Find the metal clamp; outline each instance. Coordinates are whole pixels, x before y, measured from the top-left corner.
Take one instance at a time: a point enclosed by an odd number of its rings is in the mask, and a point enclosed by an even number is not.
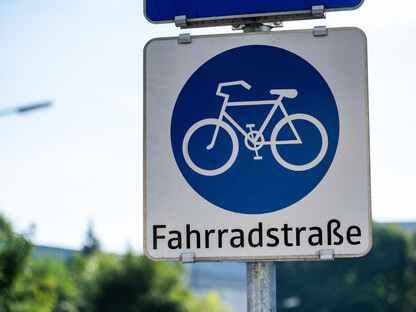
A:
[[[184,263],[194,263],[195,261],[195,253],[191,252],[187,253],[182,253],[180,257],[181,257],[181,262]]]
[[[192,42],[192,40],[190,34],[191,33],[183,33],[185,34],[180,34],[178,38],[178,43],[181,44],[188,44]]]
[[[324,9],[324,5],[315,5],[313,6],[312,7],[312,16],[315,17],[325,17]]]
[[[332,249],[325,249],[323,250],[319,250],[318,255],[319,253],[320,259],[321,260],[334,260],[334,250]]]
[[[188,26],[187,25],[187,16],[185,15],[181,15],[179,16],[175,16],[174,20],[175,24],[176,27],[180,27],[180,28]]]
[[[313,36],[318,37],[323,36],[327,36],[328,34],[328,30],[326,26],[315,26],[313,32]]]
[[[243,30],[244,32],[263,31],[269,31],[273,28],[283,27],[283,22],[281,21],[279,22],[261,23],[255,24],[257,23],[251,24],[242,24],[232,25],[232,30]]]

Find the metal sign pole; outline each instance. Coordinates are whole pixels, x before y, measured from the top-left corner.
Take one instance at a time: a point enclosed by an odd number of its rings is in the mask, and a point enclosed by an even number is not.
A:
[[[276,262],[250,262],[246,264],[247,272],[247,312],[277,312],[276,287]]]
[[[249,262],[246,264],[247,278],[247,312],[277,312],[276,282],[276,262]],[[272,27],[268,25],[258,24],[253,24],[247,25],[243,28],[244,33],[253,32],[266,32],[270,31]]]

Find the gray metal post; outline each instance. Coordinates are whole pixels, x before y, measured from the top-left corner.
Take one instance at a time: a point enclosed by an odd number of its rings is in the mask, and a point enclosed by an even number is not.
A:
[[[247,272],[247,312],[277,312],[276,285],[276,262],[250,262],[246,264]]]
[[[266,32],[271,31],[272,27],[272,26],[261,24],[248,24],[243,27],[243,31],[244,33],[253,32]]]
[[[247,289],[247,312],[277,312],[276,285],[276,262],[247,262],[246,267],[247,275],[246,279]],[[250,24],[243,27],[244,32],[269,32],[273,27],[263,24]]]

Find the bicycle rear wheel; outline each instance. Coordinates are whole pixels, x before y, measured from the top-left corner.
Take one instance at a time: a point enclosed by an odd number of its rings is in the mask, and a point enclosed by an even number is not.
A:
[[[193,170],[199,174],[207,176],[213,176],[221,174],[230,168],[235,161],[238,153],[239,147],[237,135],[230,125],[218,119],[209,118],[199,121],[189,128],[184,137],[182,146],[182,150],[184,158],[189,167]],[[224,129],[232,144],[232,149],[229,156],[226,155],[226,159],[225,163],[217,168],[204,168],[200,165],[195,164],[195,162],[190,155],[189,150],[189,143],[195,133],[203,128],[203,130],[209,130],[210,126],[214,130],[209,132],[211,135],[207,137],[205,148],[206,152],[209,153],[210,148],[208,148],[212,140],[215,128],[217,127],[221,128],[218,130]],[[205,153],[204,149],[197,152],[200,153]],[[215,158],[215,154],[211,155]]]

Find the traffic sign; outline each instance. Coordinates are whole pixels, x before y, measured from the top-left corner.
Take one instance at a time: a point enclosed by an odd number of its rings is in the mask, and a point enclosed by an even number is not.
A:
[[[370,209],[366,41],[365,36],[359,29],[330,29],[327,36],[319,36],[313,31],[306,31],[193,37],[190,44],[179,44],[177,38],[152,39],[145,47],[145,180],[145,250],[149,257],[160,260],[231,261],[298,259],[314,259],[329,253],[336,257],[350,257],[365,254],[371,246],[371,222]]]
[[[280,1],[222,0],[213,0],[209,1],[193,0],[174,1],[170,0],[144,0],[144,12],[146,17],[150,22],[157,23],[162,23],[175,22],[184,28],[191,27],[253,23],[254,22],[261,23],[271,21],[276,21],[322,17],[324,12],[329,11],[347,10],[358,8],[364,0],[302,0]]]

